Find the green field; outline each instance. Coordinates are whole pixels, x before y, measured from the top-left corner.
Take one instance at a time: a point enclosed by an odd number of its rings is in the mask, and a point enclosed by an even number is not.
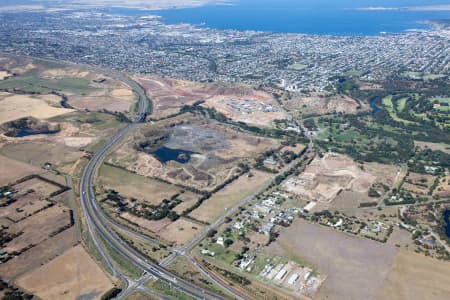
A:
[[[284,264],[288,264],[289,260],[285,258],[275,256],[264,254],[266,253],[262,253],[257,256],[257,257],[255,261],[255,265],[254,268],[251,273],[255,275],[259,275],[264,269],[265,266],[269,263],[273,265]]]
[[[358,77],[362,75],[364,73],[361,71],[356,70],[352,70],[350,71],[349,71],[343,74],[346,76],[353,77]]]
[[[408,99],[408,98],[405,97],[405,98],[400,99],[397,104],[397,111],[402,112],[405,108],[406,103]]]
[[[89,80],[82,78],[72,78],[50,79],[41,78],[36,76],[31,75],[27,75],[6,80],[0,82],[0,89],[16,89],[24,92],[31,93],[49,93],[53,91],[68,92],[84,95],[96,89],[89,86]]]
[[[307,66],[307,65],[296,63],[289,65],[288,68],[290,70],[300,71],[308,67]]]
[[[150,295],[143,292],[135,292],[124,298],[127,300],[158,300],[159,298],[155,296]]]
[[[128,276],[134,279],[137,279],[141,277],[143,271],[130,262],[129,260],[124,257],[112,247],[108,244],[101,238],[100,238],[107,251],[111,258],[114,262],[116,266]]]
[[[394,104],[392,100],[392,95],[391,95],[382,99],[382,103],[388,112],[390,116],[394,121],[401,122],[405,124],[415,124],[415,123],[411,121],[405,120],[399,117],[398,116],[394,107]],[[403,105],[403,110],[406,103],[406,99]]]
[[[432,80],[441,79],[439,78],[444,78],[445,76],[446,75],[438,74],[429,74],[424,76],[423,75],[423,80],[427,81]]]
[[[430,81],[438,79],[445,78],[446,76],[447,75],[439,74],[430,74],[424,75],[423,73],[419,72],[414,72],[409,71],[402,73],[402,75],[409,78],[420,79],[424,80],[425,81]]]
[[[449,112],[450,110],[450,106],[441,106],[437,109],[441,112]]]
[[[168,270],[172,271],[175,274],[187,280],[192,282],[198,286],[215,292],[220,294],[224,294],[220,287],[202,274],[198,270],[190,261],[183,257],[178,257],[169,267],[168,265]]]
[[[173,300],[187,300],[196,299],[178,290],[166,283],[159,280],[157,280],[150,283],[149,281],[148,287],[153,290]]]
[[[222,261],[229,265],[233,263],[236,258],[237,253],[233,251],[226,249],[222,246],[218,244],[211,244],[206,247],[204,247],[210,251],[216,252],[215,253],[215,259]]]
[[[102,131],[113,128],[119,129],[124,125],[114,116],[109,114],[97,112],[87,112],[89,113],[81,112],[72,113],[54,117],[49,119],[49,121],[54,122],[72,122],[82,124],[89,124],[97,130]]]
[[[169,199],[176,194],[180,193],[181,189],[175,186],[146,177],[136,174],[120,168],[107,165],[102,165],[98,173],[98,183],[105,189],[111,189],[115,190],[125,197],[138,199],[154,205],[158,205],[165,199]]]
[[[409,71],[402,73],[404,76],[412,78],[420,78],[418,77],[422,78],[422,73],[420,72],[416,72]]]

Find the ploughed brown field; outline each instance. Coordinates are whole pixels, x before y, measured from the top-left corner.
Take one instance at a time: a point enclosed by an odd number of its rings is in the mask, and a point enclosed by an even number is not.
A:
[[[70,249],[60,256],[54,259],[45,265],[19,278],[16,282],[24,288],[42,299],[100,299],[103,294],[108,290],[113,287],[111,280],[100,268],[85,251],[81,245],[79,245]]]

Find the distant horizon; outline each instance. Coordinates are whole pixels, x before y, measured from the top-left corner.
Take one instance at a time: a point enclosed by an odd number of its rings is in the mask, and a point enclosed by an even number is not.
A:
[[[364,0],[357,3],[349,0],[334,1],[328,0],[318,0],[318,2],[310,3],[303,1],[282,0],[275,2],[267,0],[256,1],[252,0],[243,0],[239,1],[227,1],[233,5],[210,4],[193,8],[186,8],[159,10],[139,10],[117,7],[104,9],[110,12],[129,15],[144,15],[148,13],[163,17],[164,22],[168,24],[177,24],[184,23],[222,30],[257,31],[283,33],[297,33],[302,34],[371,36],[389,33],[395,34],[421,30],[428,30],[432,28],[426,21],[448,19],[447,12],[450,8],[450,4],[442,4],[442,1],[427,1],[426,5],[418,5],[426,1],[409,0],[403,1],[390,1],[390,7],[386,1],[373,0],[375,1]],[[374,6],[366,6],[372,2]]]

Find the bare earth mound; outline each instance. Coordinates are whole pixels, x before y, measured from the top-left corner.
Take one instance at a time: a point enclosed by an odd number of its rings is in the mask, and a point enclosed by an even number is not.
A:
[[[300,110],[303,114],[307,115],[314,114],[326,114],[343,112],[344,113],[357,113],[361,109],[367,109],[367,107],[363,107],[355,100],[347,96],[343,95],[333,96],[329,96],[319,93],[304,95],[300,94],[296,94],[288,100],[285,103],[286,108],[290,110]]]
[[[316,158],[306,169],[303,173],[296,177],[289,178],[283,185],[286,190],[295,194],[309,201],[319,201],[328,204],[336,198],[341,192],[346,191],[359,194],[366,194],[370,187],[377,179],[377,177],[363,170],[349,157],[338,154],[327,153],[323,158]]]
[[[259,137],[230,128],[214,122],[208,122],[189,114],[185,114],[174,119],[158,122],[151,126],[145,125],[135,136],[130,138],[108,158],[108,163],[125,168],[131,171],[144,176],[162,179],[169,182],[202,189],[211,189],[225,181],[236,173],[238,163],[246,159],[251,159],[265,150],[277,147],[280,142],[274,139]],[[176,152],[182,151],[191,153],[185,154],[188,159],[184,161],[176,160],[179,155],[165,161],[155,154],[156,149],[165,152],[164,147]]]
[[[101,295],[108,290],[113,287],[112,283],[80,245],[69,250],[62,255],[56,258],[47,264],[33,271],[18,279],[17,282],[22,287],[43,299],[100,299]]]
[[[171,79],[154,77],[146,77],[139,80],[154,103],[154,115],[160,118],[168,116],[177,113],[183,105],[191,105],[198,101],[204,101],[204,106],[214,108],[228,117],[234,120],[261,126],[270,126],[275,119],[284,119],[286,114],[275,100],[273,96],[268,93],[256,90],[248,86],[240,84],[200,83]]]
[[[415,141],[414,144],[420,148],[423,149],[430,149],[434,151],[440,151],[450,154],[450,145],[446,144],[442,144],[436,143],[427,142]]]

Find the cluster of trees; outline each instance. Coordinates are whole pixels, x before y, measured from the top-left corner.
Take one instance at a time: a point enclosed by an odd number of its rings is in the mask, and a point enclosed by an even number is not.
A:
[[[202,260],[202,264],[211,269],[212,268],[223,276],[238,284],[243,286],[250,285],[251,281],[246,278],[246,277],[239,275],[236,274],[224,269],[220,268],[209,263],[204,260]]]
[[[32,117],[26,117],[11,121],[6,123],[1,126],[1,129],[5,131],[5,135],[11,137],[17,137],[25,133],[28,135],[37,134],[53,134],[59,132],[60,128],[59,124],[57,125],[53,125],[49,123],[42,121]]]
[[[354,94],[358,92],[359,91],[359,87],[355,81],[349,77],[339,76],[336,80],[336,89],[338,93],[345,94]]]
[[[125,198],[119,194],[120,193],[112,189],[106,191],[107,193],[106,197],[105,197],[104,201],[108,200],[114,203],[114,205],[122,209],[122,208],[126,207]]]
[[[398,200],[392,201],[388,199],[385,199],[384,201],[385,205],[390,206],[397,205],[401,205],[412,204],[416,203],[416,201],[413,197],[411,193],[408,193],[407,192],[403,193],[397,194]]]
[[[368,192],[368,196],[371,197],[377,198],[381,196],[379,192],[373,187],[370,187],[369,191]]]
[[[182,202],[182,201],[177,198],[180,194],[176,194],[171,197],[171,199],[164,199],[159,205],[155,205],[144,203],[139,203],[131,208],[128,205],[125,198],[118,193],[117,191],[113,190],[108,190],[105,199],[110,201],[122,211],[126,211],[136,216],[145,218],[149,220],[160,220],[166,218],[166,217],[173,221],[177,220],[180,216],[175,212],[172,209]],[[132,197],[131,202],[135,202],[138,200],[133,198]]]
[[[0,290],[3,294],[3,298],[1,299],[14,300],[25,300],[32,299],[33,295],[28,294],[21,291],[16,287],[1,279],[0,280]]]
[[[300,168],[305,161],[305,159],[303,159],[298,162],[291,168],[287,171],[275,177],[271,185],[271,187],[277,186],[278,185],[282,183],[288,177],[294,174],[297,174],[301,172],[301,170]]]
[[[437,220],[437,224],[436,228],[439,235],[439,236],[450,244],[450,209],[443,209],[441,212],[441,217]]]
[[[168,218],[173,221],[177,220],[180,216],[174,211],[172,209],[182,202],[182,201],[173,196],[171,200],[165,199],[158,205],[147,204],[145,203],[141,203],[142,210],[131,209],[132,213],[138,216],[143,217],[150,220],[161,220],[167,217]]]
[[[110,300],[114,299],[121,293],[122,289],[115,287],[113,287],[102,295],[101,300]]]
[[[303,123],[305,127],[309,130],[314,131],[318,130],[317,124],[316,123],[314,119],[312,118],[308,119],[305,119]]]
[[[105,113],[115,116],[118,121],[122,123],[131,123],[132,121],[122,112],[114,111],[110,111],[105,109],[101,110]]]
[[[378,203],[376,202],[361,202],[359,205],[360,208],[374,207],[378,205]]]
[[[236,260],[240,260],[244,258],[246,253],[250,250],[250,248],[246,246],[243,246],[240,253],[237,253],[235,257]]]
[[[8,206],[13,203],[17,201],[17,200],[14,196],[14,189],[10,186],[5,186],[0,188],[0,199],[4,199],[0,203],[0,207],[4,207]],[[9,192],[8,196],[4,194],[7,193]],[[5,197],[7,199],[5,200],[4,200]]]
[[[0,233],[0,247],[2,248],[8,243],[13,240],[14,236],[7,232],[3,230],[1,230]]]

